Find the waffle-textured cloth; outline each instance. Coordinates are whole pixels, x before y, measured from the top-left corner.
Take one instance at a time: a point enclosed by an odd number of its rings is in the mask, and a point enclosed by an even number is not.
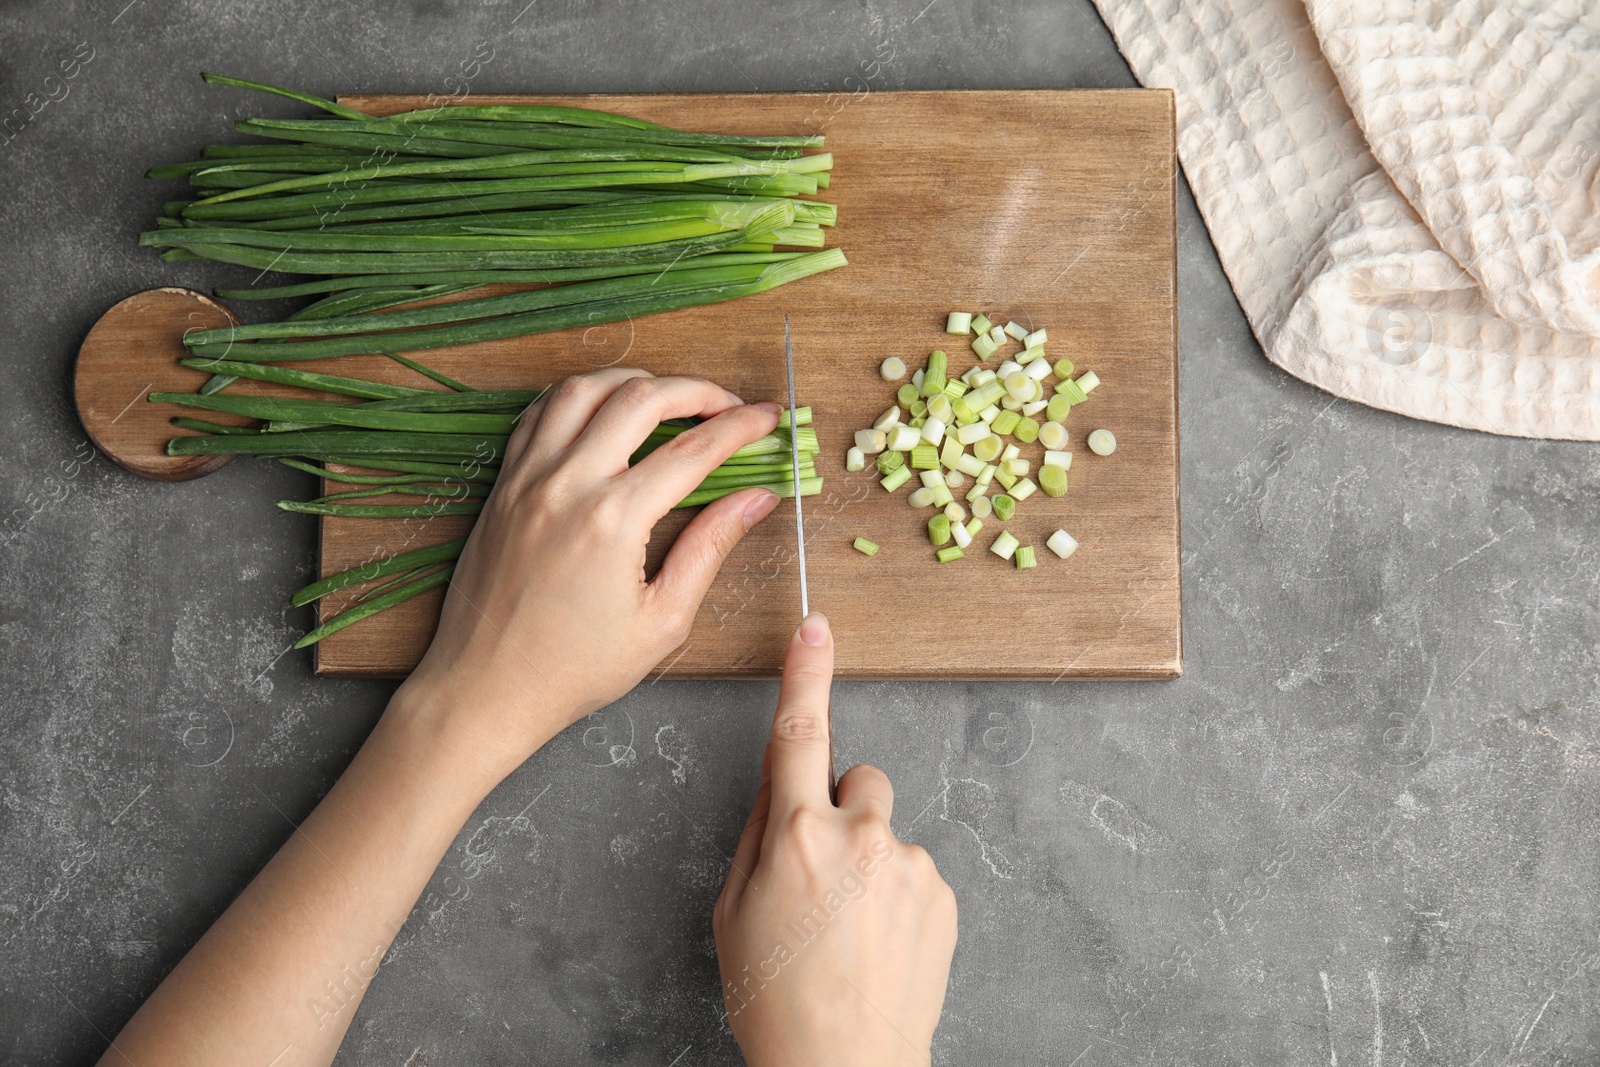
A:
[[[1242,307],[1270,359],[1290,373],[1346,398],[1423,419],[1510,435],[1600,440],[1600,3],[1582,0],[1095,0],[1126,58],[1144,85],[1176,90],[1180,160]]]

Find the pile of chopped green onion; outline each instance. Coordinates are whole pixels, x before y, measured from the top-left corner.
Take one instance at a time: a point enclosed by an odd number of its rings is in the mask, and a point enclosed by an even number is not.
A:
[[[934,349],[923,368],[897,389],[896,400],[869,428],[858,431],[846,457],[847,471],[863,471],[872,456],[884,490],[894,493],[916,476],[920,485],[907,496],[913,508],[941,508],[926,524],[939,563],[962,559],[987,519],[1010,522],[1019,504],[1040,490],[1049,498],[1065,496],[1072,459],[1065,419],[1102,383],[1093,370],[1077,375],[1073,361],[1065,357],[1051,363],[1046,354],[1047,329],[1030,330],[1016,322],[998,323],[983,314],[954,311],[947,316],[946,333],[968,337],[977,362],[958,377],[952,375],[947,352]],[[1023,570],[1037,567],[1037,551],[1004,529],[991,542],[990,551]],[[1086,444],[1095,455],[1109,456],[1117,446],[1111,431],[1097,428],[1088,435]],[[1046,547],[1063,560],[1075,552],[1079,543],[1062,528],[1046,540]],[[883,380],[896,383],[905,377],[908,365],[898,356],[889,356],[878,368]],[[1023,457],[1023,446],[1042,445],[1042,462],[1033,481],[1033,461]],[[878,550],[874,543],[858,537],[855,548],[870,556]],[[974,484],[963,494],[971,512],[954,498],[970,476]],[[999,353],[1003,360],[995,370],[983,363]],[[1014,341],[1020,349],[1008,354],[1002,350]],[[1003,492],[988,496],[997,481]],[[1046,382],[1056,380],[1047,397]]]
[[[837,221],[835,205],[798,198],[827,187],[832,160],[820,135],[757,136],[687,132],[608,112],[544,105],[448,106],[378,118],[311,95],[208,73],[211,83],[261,90],[318,107],[322,119],[242,119],[236,130],[279,143],[210,145],[198,160],[155,167],[149,177],[188,180],[193,196],[169,202],[141,245],[166,249],[167,260],[206,259],[315,278],[294,284],[217,291],[225,298],[320,297],[286,321],[194,331],[183,338],[192,353],[240,362],[280,362],[401,349],[415,351],[594,325],[758,293],[847,263],[840,249],[824,249],[826,229]],[[489,283],[523,286],[520,292],[471,295]],[[446,296],[449,301],[400,311],[399,306]]]
[[[308,400],[265,396],[152,392],[147,399],[259,420],[254,426],[232,427],[181,416],[173,422],[202,434],[172,438],[166,449],[172,455],[246,454],[277,459],[293,468],[357,488],[304,501],[280,500],[276,506],[286,511],[340,517],[412,519],[478,514],[498,475],[507,439],[524,409],[541,395],[539,390],[477,391],[406,358],[397,359],[446,386],[447,390],[415,388],[259,364],[192,358],[181,361],[192,368],[322,392],[340,399]],[[676,506],[698,506],[749,487],[764,487],[783,497],[818,494],[823,486],[813,463],[818,447],[809,407],[800,407],[792,422],[785,411],[775,432],[739,449]],[[305,647],[349,625],[447,582],[465,538],[377,560],[322,579],[295,593],[290,602],[297,607],[339,590],[383,578],[347,609],[302,637],[295,647]],[[694,423],[680,419],[658,426],[630,460],[635,463]],[[801,455],[798,487],[793,476],[790,433]],[[375,503],[373,499],[393,495],[413,499],[405,503]]]

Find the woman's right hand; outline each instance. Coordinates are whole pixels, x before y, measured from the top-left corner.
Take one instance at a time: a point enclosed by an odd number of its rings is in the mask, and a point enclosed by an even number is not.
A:
[[[836,807],[827,796],[831,741],[827,723],[834,647],[826,618],[813,612],[791,640],[758,797],[732,861],[732,870],[714,911],[713,925],[729,1023],[751,1067],[927,1064],[944,997],[957,934],[956,899],[924,849],[898,842],[889,827],[894,791],[879,769],[859,765],[840,777]]]

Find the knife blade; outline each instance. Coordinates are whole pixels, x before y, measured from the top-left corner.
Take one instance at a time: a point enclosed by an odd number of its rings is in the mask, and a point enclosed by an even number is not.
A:
[[[785,344],[790,426],[792,471],[798,555],[799,580],[802,618],[809,614],[803,507],[800,490],[800,463],[798,445],[796,417],[797,410],[792,339],[787,313],[785,319]]]
[[[800,465],[797,434],[797,410],[792,337],[788,315],[785,313],[785,349],[791,446],[791,457],[797,545],[797,554],[802,620],[809,614],[809,609],[803,505],[800,490]],[[833,740],[834,736],[830,697],[827,712],[829,759],[828,782],[830,800],[837,804],[837,779]]]

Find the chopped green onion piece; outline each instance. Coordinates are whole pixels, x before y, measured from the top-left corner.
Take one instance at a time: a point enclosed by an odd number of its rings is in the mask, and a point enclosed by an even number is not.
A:
[[[985,465],[983,461],[976,456],[963,453],[957,460],[955,469],[959,472],[975,477],[981,473]]]
[[[980,334],[971,344],[971,348],[980,361],[985,360],[999,348],[987,334]]]
[[[994,516],[1001,521],[1009,521],[1015,513],[1016,502],[1012,496],[1003,493],[995,496],[991,501]]]
[[[1021,477],[1009,493],[1017,501],[1023,501],[1030,497],[1038,488],[1037,484],[1027,477]]]
[[[964,558],[964,552],[959,546],[953,545],[937,550],[936,555],[939,563],[945,563]]]
[[[1047,450],[1044,455],[1044,463],[1048,465],[1054,465],[1066,470],[1070,469],[1073,453],[1066,451]]]
[[[865,456],[863,450],[858,447],[852,447],[847,450],[846,470],[850,472],[857,472],[865,469]]]
[[[993,463],[1000,455],[1005,443],[1000,438],[992,433],[975,443],[973,451],[977,459],[985,463]]]
[[[913,491],[908,498],[908,503],[915,508],[924,508],[935,504],[935,496],[933,488],[923,487]]]
[[[1011,560],[1019,545],[1018,540],[1008,531],[1002,531],[990,546],[990,551],[1004,559]]]
[[[1034,418],[1046,409],[1048,405],[1048,401],[1041,399],[1026,403],[1021,407],[1020,412],[1023,417],[1030,418]]]
[[[897,381],[905,376],[907,368],[905,363],[900,357],[890,356],[883,361],[880,366],[880,375],[886,381]]]
[[[935,469],[920,471],[919,478],[923,486],[931,488],[946,484],[941,470]]]
[[[990,434],[989,428],[980,422],[975,422],[970,424],[961,426],[956,431],[955,438],[962,446],[974,444]]]
[[[979,486],[975,488],[980,494],[976,496],[969,494],[968,501],[971,506],[974,518],[987,518],[993,514],[992,503],[988,497],[981,495],[982,490],[987,487]]]
[[[958,469],[959,460],[964,454],[961,444],[956,438],[947,436],[944,441],[940,454],[940,463],[946,468],[952,470]]]
[[[999,415],[1001,410],[999,407],[991,405],[983,410],[980,414],[980,419],[987,425],[992,425],[994,419]]]
[[[895,470],[900,469],[904,464],[904,454],[900,451],[886,451],[877,455],[876,462],[877,471],[881,474],[888,474]]]
[[[911,449],[911,467],[917,470],[935,470],[939,465],[938,451],[932,444],[920,444]]]
[[[1063,379],[1069,378],[1075,372],[1075,366],[1073,362],[1070,358],[1063,357],[1056,362],[1053,369],[1056,376]]]
[[[907,383],[900,386],[897,392],[897,398],[900,405],[911,408],[921,395],[916,386]]]
[[[1054,391],[1058,395],[1066,398],[1073,406],[1082,403],[1088,398],[1081,387],[1074,381],[1069,379],[1060,381],[1055,387]]]
[[[1064,468],[1051,464],[1047,464],[1040,468],[1040,485],[1047,496],[1058,498],[1064,495],[1068,488],[1068,477],[1067,472]]]
[[[965,335],[971,331],[972,321],[972,315],[966,312],[952,311],[947,315],[946,332],[952,334]]]
[[[1096,429],[1089,434],[1086,442],[1090,450],[1099,456],[1108,456],[1116,450],[1117,444],[1114,434],[1110,431],[1105,429]]]
[[[890,450],[901,452],[912,450],[917,446],[921,439],[920,430],[918,426],[907,424],[902,424],[891,428],[888,432],[887,446]]]
[[[1065,427],[1058,422],[1048,421],[1040,427],[1037,436],[1039,443],[1048,450],[1057,451],[1065,448],[1068,440],[1068,433]]]
[[[927,399],[927,413],[929,417],[938,419],[948,426],[953,421],[952,401],[942,391]]]
[[[856,432],[854,437],[855,445],[865,454],[876,454],[884,451],[887,446],[887,434],[881,429],[863,429]]]
[[[966,532],[971,536],[975,536],[980,532],[984,525],[979,515],[975,514],[972,518],[968,519],[964,525]]]
[[[1044,327],[1038,330],[1028,334],[1024,339],[1024,347],[1030,349],[1046,343],[1048,339],[1047,331]]]
[[[1021,370],[1016,370],[1005,376],[1004,381],[1007,393],[1012,400],[1023,401],[1031,397],[1033,389],[1033,380]]]
[[[881,479],[880,483],[886,491],[893,492],[897,490],[908,481],[911,475],[911,471],[909,467],[902,466],[891,471]]]
[[[1070,557],[1078,547],[1078,541],[1063,529],[1058,529],[1046,542],[1048,548],[1058,556],[1063,559]]]
[[[945,397],[952,401],[959,398],[964,395],[968,388],[968,385],[959,379],[953,378],[947,381],[943,391]]]
[[[1020,341],[1028,335],[1028,330],[1015,321],[1009,321],[1004,328],[1004,332],[1013,338]]]
[[[944,515],[953,523],[958,524],[964,522],[967,516],[966,510],[960,503],[952,501],[944,507]]]
[[[960,488],[964,483],[965,477],[959,469],[953,469],[946,475],[945,484],[953,490]]]
[[[935,505],[941,507],[946,506],[954,500],[953,494],[948,487],[942,482],[933,488]]]
[[[869,557],[874,555],[880,550],[880,545],[863,537],[856,537],[853,543],[853,547],[859,552]]]
[[[1025,443],[1031,443],[1038,439],[1040,427],[1038,422],[1031,418],[1023,417],[1018,420],[1013,432],[1017,439]]]
[[[1007,336],[1003,327],[999,325],[993,325],[989,332],[989,336],[995,343],[997,347],[1006,344]]]
[[[967,400],[965,396],[953,399],[952,410],[956,422],[961,425],[968,425],[978,420],[978,413]]]
[[[884,411],[874,423],[874,428],[879,430],[888,431],[900,422],[901,412],[897,405]]]
[[[991,425],[992,433],[1003,436],[1010,435],[1016,428],[1021,421],[1021,417],[1017,412],[1008,410],[1000,412]]]
[[[1077,379],[1076,382],[1080,389],[1086,394],[1093,391],[1100,383],[1100,380],[1095,372],[1091,370],[1086,372]]]
[[[974,386],[962,399],[975,411],[980,412],[1000,400],[1006,393],[1005,386],[999,379],[995,377]]]
[[[1000,458],[1002,463],[1008,460],[1014,459],[1020,457],[1020,447],[1015,444],[1007,444],[1003,450]]]
[[[992,483],[998,468],[995,464],[986,464],[984,468],[977,477],[978,482],[986,486]]]
[[[1047,419],[1052,422],[1061,423],[1066,419],[1072,406],[1070,400],[1066,397],[1058,394],[1052,396],[1047,402],[1045,410]]]
[[[992,322],[986,315],[979,313],[971,319],[970,326],[975,333],[982,335],[987,333],[992,326]]]
[[[909,409],[913,417],[919,418],[924,417],[927,413],[927,401],[919,397],[909,405]]]
[[[1027,376],[1037,381],[1049,376],[1051,372],[1050,362],[1041,355],[1024,364],[1023,371]]]
[[[930,540],[934,547],[939,547],[949,543],[951,536],[951,521],[943,512],[933,516],[928,520],[927,527]]]
[[[921,436],[923,441],[931,445],[939,445],[943,440],[946,424],[930,413],[921,427]]]
[[[1016,551],[1014,556],[1016,568],[1020,570],[1032,569],[1037,566],[1035,553],[1035,549],[1031,546],[1019,546]]]
[[[996,480],[1009,492],[1017,483],[1020,477],[1001,467],[996,474]]]
[[[1017,477],[1027,476],[1031,469],[1030,461],[1018,457],[1003,461],[1000,465],[1001,469]]]
[[[947,354],[940,350],[933,350],[930,355],[921,384],[921,391],[924,397],[932,398],[941,393],[946,383]]]
[[[951,533],[956,547],[964,550],[971,545],[972,538],[963,525],[957,523],[952,526]]]

